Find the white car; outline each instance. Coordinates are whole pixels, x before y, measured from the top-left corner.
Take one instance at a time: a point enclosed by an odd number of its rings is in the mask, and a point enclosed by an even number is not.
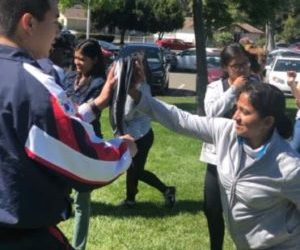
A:
[[[267,83],[271,84],[279,88],[283,93],[287,95],[291,95],[291,90],[287,83],[287,71],[295,71],[297,72],[297,76],[296,81],[300,82],[300,57],[283,57],[277,56],[274,60],[272,64],[270,65],[270,69],[267,74],[266,79]]]
[[[292,50],[288,48],[279,48],[281,49],[276,49],[270,52],[267,56],[266,66],[271,65],[273,61],[277,56],[288,57],[300,57],[300,52],[293,50]]]

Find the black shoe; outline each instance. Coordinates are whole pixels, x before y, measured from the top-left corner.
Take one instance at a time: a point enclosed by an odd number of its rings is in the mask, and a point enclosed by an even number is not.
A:
[[[137,203],[133,200],[129,200],[125,199],[121,204],[121,205],[126,207],[129,208],[134,208],[136,204]]]
[[[176,188],[172,186],[168,187],[167,186],[165,193],[164,191],[165,204],[166,206],[171,208],[174,207],[176,200]]]

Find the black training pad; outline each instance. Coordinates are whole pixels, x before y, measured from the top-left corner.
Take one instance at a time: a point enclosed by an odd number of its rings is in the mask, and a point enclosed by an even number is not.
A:
[[[114,91],[112,100],[109,111],[110,121],[114,134],[120,135],[124,135],[125,127],[124,117],[125,105],[127,99],[128,93],[129,88],[132,80],[133,72],[133,60],[130,56],[125,58],[122,58],[117,61],[116,71],[117,77],[117,85]]]

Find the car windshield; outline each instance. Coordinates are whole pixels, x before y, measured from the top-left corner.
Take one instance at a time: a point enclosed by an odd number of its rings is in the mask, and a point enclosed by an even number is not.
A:
[[[133,47],[127,47],[123,49],[121,53],[121,57],[125,57],[130,55],[136,52],[144,52],[147,58],[147,61],[150,63],[161,63],[162,61],[160,50],[154,47],[135,47],[131,46]]]
[[[274,71],[283,71],[281,72],[293,71],[300,72],[300,60],[294,60],[284,59],[280,59],[279,61],[278,59],[274,67]]]
[[[207,56],[207,63],[214,66],[214,67],[218,67],[222,66],[220,64],[220,56]]]
[[[196,56],[196,50],[187,50],[183,51],[179,53],[178,54],[178,55],[183,56]]]

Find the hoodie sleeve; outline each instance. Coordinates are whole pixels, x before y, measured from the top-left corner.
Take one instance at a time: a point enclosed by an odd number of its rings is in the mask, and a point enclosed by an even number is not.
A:
[[[36,90],[39,94],[30,99],[33,117],[28,120],[28,130],[24,147],[28,157],[37,163],[41,168],[45,168],[63,177],[69,182],[71,186],[79,190],[86,190],[106,185],[114,180],[128,169],[131,163],[131,157],[129,151],[125,142],[120,139],[114,139],[110,141],[105,141],[96,136],[92,126],[79,118],[76,107],[73,104],[66,96],[63,90],[56,85],[52,78],[42,73],[37,69],[30,65],[24,65],[25,69],[30,76],[36,79],[37,83]]]

